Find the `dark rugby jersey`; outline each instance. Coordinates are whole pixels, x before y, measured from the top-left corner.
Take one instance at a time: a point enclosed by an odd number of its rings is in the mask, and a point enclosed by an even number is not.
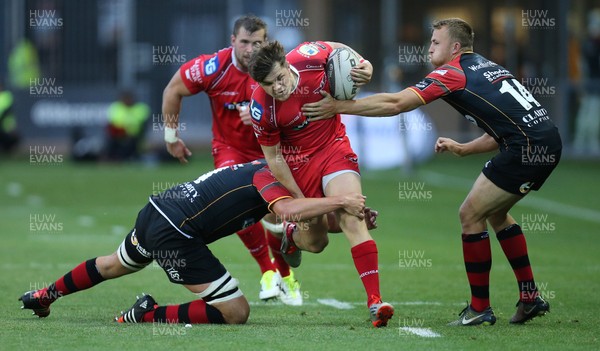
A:
[[[266,165],[265,159],[256,161],[219,168],[205,174],[193,181],[183,183],[173,187],[160,194],[151,196],[150,201],[155,208],[182,234],[187,237],[201,237],[207,244],[234,233],[259,221],[264,215],[268,213],[271,205],[278,200],[287,197],[292,197],[285,187],[275,181]]]
[[[463,53],[448,63],[438,67],[417,84],[409,88],[415,92],[425,104],[440,97],[461,113],[468,120],[484,130],[498,142],[501,151],[511,150],[521,152],[525,147],[529,150],[540,145],[547,147],[547,151],[557,151],[562,147],[558,131],[550,118],[549,113],[510,72],[501,66],[475,53]]]

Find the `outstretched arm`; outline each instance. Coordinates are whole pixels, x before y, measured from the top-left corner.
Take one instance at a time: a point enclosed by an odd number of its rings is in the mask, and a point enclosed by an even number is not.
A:
[[[357,115],[371,117],[394,116],[400,113],[412,110],[424,104],[420,97],[416,93],[410,89],[405,89],[396,93],[381,93],[372,95],[361,99],[353,100],[335,100],[329,93],[322,91],[321,94],[325,97],[321,100],[316,102],[303,105],[302,112],[312,121],[328,118],[336,114],[342,114]]]
[[[467,143],[459,143],[452,139],[443,137],[438,138],[435,145],[435,153],[441,153],[448,151],[457,156],[463,156],[494,151],[498,148],[498,144],[494,138],[485,132],[483,135]]]
[[[304,221],[342,208],[350,214],[362,219],[364,218],[365,202],[366,197],[357,193],[351,193],[346,195],[320,198],[282,198],[271,205],[271,210],[281,218],[288,219],[292,219],[295,221]]]

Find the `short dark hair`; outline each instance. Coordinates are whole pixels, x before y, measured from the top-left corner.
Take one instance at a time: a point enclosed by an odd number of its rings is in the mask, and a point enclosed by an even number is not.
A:
[[[248,71],[250,75],[256,82],[261,83],[269,74],[277,62],[283,67],[286,63],[286,57],[284,47],[277,41],[272,41],[254,52],[248,64]]]
[[[458,18],[449,18],[447,19],[439,20],[432,23],[432,29],[439,29],[443,27],[447,27],[450,37],[454,40],[460,43],[461,47],[465,49],[473,49],[474,33],[471,25],[462,19]]]
[[[233,27],[233,35],[236,36],[239,32],[240,28],[243,28],[250,33],[253,33],[264,28],[265,32],[265,39],[267,35],[267,24],[263,20],[256,16],[252,14],[248,14],[241,17],[236,20]]]

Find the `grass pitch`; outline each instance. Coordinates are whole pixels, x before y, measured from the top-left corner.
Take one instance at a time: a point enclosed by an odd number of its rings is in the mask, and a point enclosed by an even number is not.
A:
[[[184,288],[168,282],[163,271],[153,264],[137,274],[106,282],[90,290],[65,297],[53,305],[50,317],[41,320],[20,309],[17,299],[24,291],[47,285],[86,259],[113,252],[123,239],[150,194],[198,176],[212,168],[209,157],[195,158],[187,167],[176,164],[147,167],[140,165],[74,165],[65,160],[42,163],[25,160],[3,160],[0,169],[0,223],[2,242],[0,246],[1,302],[0,338],[3,350],[37,349],[54,350],[220,349],[229,350],[336,349],[369,350],[373,349],[434,350],[540,350],[599,349],[600,319],[597,292],[600,288],[600,238],[600,201],[595,185],[600,169],[599,163],[563,161],[539,193],[533,192],[511,212],[525,230],[535,277],[541,291],[551,304],[551,313],[520,327],[507,324],[518,297],[517,284],[496,240],[492,239],[493,261],[490,298],[499,322],[493,327],[452,328],[446,326],[464,306],[470,293],[462,261],[458,208],[487,157],[457,158],[440,155],[408,176],[397,170],[363,173],[363,188],[370,206],[380,210],[379,228],[372,233],[379,246],[381,288],[384,299],[394,304],[397,312],[387,328],[375,329],[370,326],[364,293],[352,262],[348,244],[343,235],[332,235],[329,247],[319,255],[305,254],[301,265],[295,272],[303,287],[305,306],[293,307],[258,301],[260,271],[236,235],[212,244],[211,249],[238,280],[252,307],[248,324],[240,326],[192,326],[155,324],[119,325],[111,320],[121,310],[130,307],[140,292],[151,293],[160,304],[187,302],[195,297]]]

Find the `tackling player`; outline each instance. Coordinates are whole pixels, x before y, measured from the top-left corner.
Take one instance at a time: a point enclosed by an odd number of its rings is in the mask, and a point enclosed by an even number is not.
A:
[[[241,17],[234,22],[231,46],[212,54],[199,56],[182,65],[165,88],[163,95],[162,113],[165,119],[165,139],[168,152],[185,164],[191,153],[177,134],[180,109],[183,97],[205,92],[210,100],[212,115],[212,152],[215,168],[252,161],[263,157],[261,149],[253,134],[247,105],[253,90],[257,85],[247,73],[247,65],[253,51],[264,44],[267,34],[266,24],[259,18],[251,15]],[[281,241],[281,228],[271,225],[266,235],[262,223],[258,222],[253,226],[245,228],[237,233],[259,265],[262,272],[260,298],[265,300],[279,296],[285,304],[302,305],[302,297],[299,284],[296,280],[292,271],[279,252]],[[269,246],[273,255],[273,263],[269,256]],[[280,233],[273,233],[277,228]]]
[[[295,215],[301,221],[339,209],[359,218],[365,218],[368,223],[374,225],[373,215],[364,209],[365,197],[357,192],[341,196],[313,199],[294,199],[282,185],[274,180],[263,160],[223,167],[205,174],[193,181],[182,183],[160,194],[151,196],[147,205],[139,212],[134,227],[114,254],[90,259],[82,263],[46,288],[26,292],[20,299],[23,303],[22,308],[31,309],[38,317],[47,317],[50,313],[50,305],[61,297],[90,288],[104,281],[139,271],[155,260],[163,269],[172,283],[183,285],[201,299],[178,305],[159,306],[150,295],[141,296],[131,308],[115,319],[119,322],[128,323],[157,322],[166,323],[222,323],[237,324],[246,322],[249,314],[248,302],[238,287],[238,283],[206,246],[248,225],[259,221],[263,216],[271,211],[282,217]]]
[[[303,112],[313,120],[339,113],[368,116],[394,116],[441,98],[464,115],[467,120],[486,131],[481,137],[464,144],[440,136],[435,145],[435,152],[449,151],[458,156],[488,152],[499,149],[499,153],[486,163],[460,208],[459,214],[461,223],[464,261],[471,290],[471,302],[450,325],[493,325],[496,321],[489,299],[489,275],[491,268],[491,251],[487,223],[492,227],[517,279],[519,290],[517,310],[509,322],[520,324],[549,311],[549,304],[539,295],[531,269],[525,237],[522,230],[508,211],[531,190],[538,190],[558,164],[561,155],[562,143],[556,126],[552,123],[549,113],[509,71],[495,63],[473,52],[473,30],[465,20],[453,18],[434,22],[429,52],[431,61],[437,68],[415,85],[394,94],[377,94],[354,101],[336,101],[325,92],[323,101],[304,106]]]
[[[249,64],[250,75],[261,85],[253,93],[250,109],[255,132],[269,166],[274,175],[296,198],[334,196],[361,191],[361,187],[357,156],[352,149],[339,115],[333,119],[311,124],[300,112],[302,104],[320,99],[319,90],[330,89],[325,72],[325,64],[333,49],[347,46],[337,43],[320,41],[301,44],[286,55],[281,44],[275,41],[267,44],[254,54]],[[373,325],[377,327],[386,326],[393,313],[393,306],[382,301],[379,287],[378,254],[376,243],[370,235],[365,222],[342,211],[336,211],[334,215],[350,244],[352,257],[367,294],[367,301]],[[299,266],[301,250],[319,253],[328,245],[326,215],[311,223],[311,230],[300,235],[295,224],[289,222],[284,226],[285,232],[283,239],[282,251],[292,267]],[[352,77],[359,86],[371,81],[372,68],[370,62],[362,60],[353,70]]]

